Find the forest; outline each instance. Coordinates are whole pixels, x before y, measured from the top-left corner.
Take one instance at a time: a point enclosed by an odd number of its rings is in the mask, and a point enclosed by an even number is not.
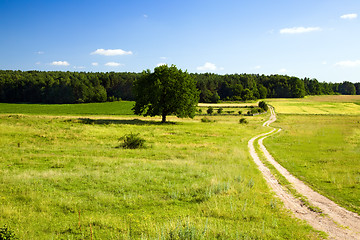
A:
[[[116,72],[77,72],[45,71],[22,71],[0,70],[0,102],[17,103],[55,103],[59,104],[70,103],[80,103],[101,102],[123,100],[134,100],[133,82],[144,73]],[[243,101],[270,98],[301,98],[307,95],[331,95],[335,94],[350,95],[360,95],[360,83],[353,83],[346,81],[339,83],[335,83],[319,82],[315,79],[301,78],[284,75],[233,74],[222,75],[210,73],[199,74],[197,73],[189,73],[196,81],[197,87],[200,91],[200,102],[208,102],[215,103],[221,101]]]

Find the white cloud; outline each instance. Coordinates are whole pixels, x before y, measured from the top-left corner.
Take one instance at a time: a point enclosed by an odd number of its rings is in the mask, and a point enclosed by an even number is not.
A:
[[[168,58],[166,57],[160,57],[160,59],[165,60]]]
[[[85,66],[75,66],[72,68],[77,69],[85,69]]]
[[[100,65],[96,62],[91,63],[92,66],[96,66]]]
[[[254,69],[260,69],[262,67],[259,65],[257,66],[255,66]]]
[[[167,63],[158,63],[157,66],[158,67],[163,65],[167,65]]]
[[[46,52],[40,51],[38,51],[35,53],[41,55],[45,53]]]
[[[319,27],[295,27],[291,28],[285,28],[280,30],[280,33],[283,34],[299,34],[313,32],[319,31],[323,30]]]
[[[215,64],[208,62],[207,62],[202,66],[197,67],[197,70],[200,71],[210,71],[223,70],[222,66],[221,68],[218,68]]]
[[[144,18],[148,18],[148,15],[146,14],[143,15]]]
[[[356,67],[360,66],[360,60],[350,61],[352,60],[348,60],[346,61],[342,61],[335,63],[335,66],[346,67]]]
[[[355,19],[359,16],[357,14],[353,13],[351,14],[346,14],[341,16],[340,18],[343,19]]]
[[[70,64],[66,61],[54,61],[50,64],[52,65],[57,66],[69,66]]]
[[[97,49],[97,50],[91,53],[91,55],[100,55],[109,56],[126,55],[131,55],[133,54],[132,51],[125,51],[121,49]]]
[[[279,73],[286,73],[287,71],[287,69],[283,68],[279,70]]]
[[[41,64],[41,62],[37,62],[34,64],[39,65]]]
[[[115,67],[122,66],[122,64],[115,62],[109,62],[104,65],[106,66]]]
[[[327,61],[323,61],[322,63],[323,65],[327,65]]]

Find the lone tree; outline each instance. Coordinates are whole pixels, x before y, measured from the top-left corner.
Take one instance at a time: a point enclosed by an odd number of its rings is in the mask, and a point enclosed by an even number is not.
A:
[[[173,114],[180,118],[187,117],[193,118],[195,116],[196,108],[199,98],[199,93],[196,87],[196,82],[186,71],[184,72],[172,64],[170,68],[168,65],[162,65],[155,68],[153,73],[148,70],[143,72],[141,77],[134,82],[134,90],[136,102],[133,108],[134,113],[138,115],[151,116],[162,115],[162,123],[166,122],[166,116],[172,114]]]

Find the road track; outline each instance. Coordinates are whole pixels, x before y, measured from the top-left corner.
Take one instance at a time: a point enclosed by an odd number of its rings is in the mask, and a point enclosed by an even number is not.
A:
[[[263,140],[268,137],[281,131],[281,129],[270,127],[270,124],[276,121],[276,115],[274,109],[270,107],[271,114],[269,120],[262,125],[271,129],[268,133],[261,134],[254,137],[248,141],[248,145],[249,151],[254,161],[263,175],[268,184],[273,190],[278,198],[284,203],[285,208],[289,209],[296,217],[305,221],[316,229],[325,232],[329,235],[329,239],[355,239],[360,240],[360,216],[341,207],[329,199],[313,190],[291,174],[274,159],[263,144]],[[260,159],[255,149],[254,144],[259,144],[261,150],[267,161],[275,167],[292,185],[292,186],[298,193],[307,198],[310,204],[319,208],[324,213],[322,214],[312,211],[297,198],[292,195],[285,187],[281,185]]]

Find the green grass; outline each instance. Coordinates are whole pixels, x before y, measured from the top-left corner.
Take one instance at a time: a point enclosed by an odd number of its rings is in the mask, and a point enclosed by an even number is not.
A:
[[[360,148],[360,116],[322,115],[282,115],[280,114],[277,121],[273,125],[284,129],[280,133],[269,138],[264,141],[269,151],[279,163],[300,179],[306,182],[316,190],[343,206],[350,210],[360,214]]]
[[[133,113],[131,109],[135,102],[125,101],[121,101],[119,102],[93,103],[75,104],[16,104],[0,103],[0,114],[10,114],[8,113],[17,114],[45,115],[54,115],[58,116],[65,115],[121,115],[132,115]]]
[[[170,116],[171,124],[159,124],[160,118],[144,118],[104,116],[94,117],[20,115],[12,113],[0,115],[0,225],[9,225],[13,232],[22,239],[109,239],[318,239],[320,235],[306,224],[293,218],[274,197],[248,153],[247,142],[251,137],[265,131],[261,124],[269,116],[246,117],[250,124],[244,125],[238,124],[239,116],[209,116],[217,122],[202,123],[199,116],[193,120],[180,120]],[[119,149],[119,138],[130,133],[138,134],[146,140],[147,149]],[[78,111],[66,113],[77,116]],[[55,109],[53,113],[62,112]]]

